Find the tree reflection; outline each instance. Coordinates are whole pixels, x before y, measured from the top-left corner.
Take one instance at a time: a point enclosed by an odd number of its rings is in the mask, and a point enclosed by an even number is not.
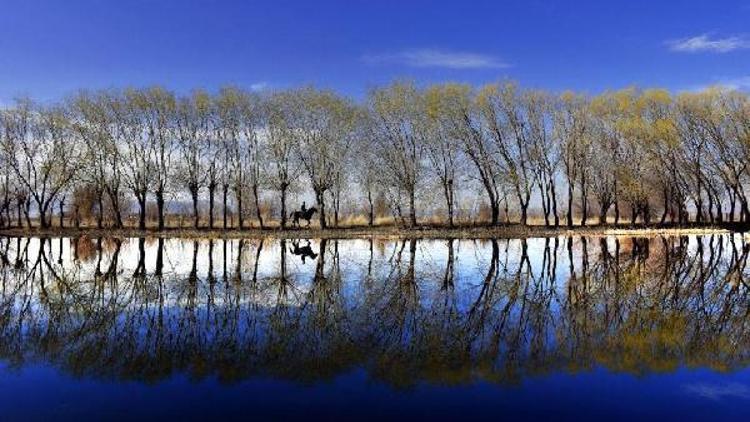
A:
[[[617,238],[555,238],[526,240],[434,241],[407,240],[378,243],[371,238],[362,245],[362,255],[352,254],[356,241],[322,240],[310,245],[314,267],[288,257],[297,248],[284,239],[266,246],[265,241],[197,241],[95,239],[0,239],[0,357],[16,367],[29,362],[49,362],[77,376],[153,382],[183,372],[197,379],[215,375],[228,382],[260,375],[312,381],[329,378],[360,366],[372,376],[397,386],[410,386],[417,382],[464,383],[480,379],[513,384],[530,375],[562,370],[579,371],[599,366],[636,374],[671,370],[684,365],[729,370],[748,365],[748,258],[750,247],[740,235],[714,235],[697,237]],[[185,272],[173,267],[186,255]]]

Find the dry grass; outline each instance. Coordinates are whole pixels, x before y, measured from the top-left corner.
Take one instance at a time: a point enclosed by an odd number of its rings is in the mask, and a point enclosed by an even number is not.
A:
[[[546,237],[562,235],[589,236],[640,236],[676,235],[726,233],[734,231],[738,227],[726,225],[721,226],[693,225],[684,227],[666,226],[616,226],[610,225],[600,226],[548,227],[541,225],[523,226],[516,224],[494,226],[465,224],[450,228],[442,224],[434,224],[429,221],[420,222],[420,227],[408,228],[396,224],[393,218],[380,218],[373,227],[367,226],[365,218],[359,217],[342,219],[338,228],[328,228],[322,231],[315,223],[309,228],[296,229],[292,228],[281,229],[276,221],[267,222],[264,229],[260,229],[257,222],[249,220],[245,222],[245,229],[241,230],[234,228],[223,230],[221,222],[215,222],[217,228],[213,229],[203,228],[195,229],[183,224],[175,224],[164,230],[158,231],[154,223],[150,223],[145,231],[131,227],[119,229],[108,228],[98,229],[87,224],[78,229],[69,226],[64,228],[56,227],[41,229],[37,227],[11,228],[0,229],[0,235],[9,236],[56,236],[74,237],[84,235],[91,237],[141,237],[214,238],[358,238],[366,237],[387,238],[513,238]]]

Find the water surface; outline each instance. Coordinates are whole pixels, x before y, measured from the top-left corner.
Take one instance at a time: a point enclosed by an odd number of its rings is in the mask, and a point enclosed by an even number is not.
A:
[[[657,419],[739,419],[750,411],[750,332],[747,261],[750,247],[740,235],[634,238],[546,238],[522,240],[241,240],[0,238],[0,405],[4,419],[66,419],[246,417],[322,417],[376,419],[385,417],[449,419],[470,416],[480,419],[551,417],[566,419]]]

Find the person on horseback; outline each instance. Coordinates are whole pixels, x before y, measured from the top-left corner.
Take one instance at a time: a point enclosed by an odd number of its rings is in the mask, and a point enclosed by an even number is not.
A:
[[[318,211],[316,207],[312,207],[307,209],[305,201],[303,202],[301,207],[301,211],[294,211],[289,215],[292,219],[292,227],[298,227],[300,226],[299,222],[301,219],[306,221],[309,228],[310,224],[310,221],[313,215]]]

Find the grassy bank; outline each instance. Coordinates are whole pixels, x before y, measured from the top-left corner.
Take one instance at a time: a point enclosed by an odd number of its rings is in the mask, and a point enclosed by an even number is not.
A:
[[[265,229],[253,228],[240,230],[236,229],[201,229],[171,228],[163,230],[150,229],[142,230],[131,228],[116,229],[78,228],[8,228],[0,229],[0,236],[15,237],[31,236],[64,237],[86,236],[91,237],[152,237],[175,238],[313,238],[340,239],[369,237],[388,238],[514,238],[545,237],[562,235],[587,236],[637,236],[707,234],[737,232],[745,232],[747,225],[728,224],[694,224],[685,226],[663,225],[642,226],[618,225],[575,226],[571,228],[561,226],[556,228],[539,225],[524,226],[516,224],[493,226],[466,225],[452,228],[438,225],[424,225],[414,228],[408,228],[396,226],[354,226],[335,228],[284,229],[274,228]]]

